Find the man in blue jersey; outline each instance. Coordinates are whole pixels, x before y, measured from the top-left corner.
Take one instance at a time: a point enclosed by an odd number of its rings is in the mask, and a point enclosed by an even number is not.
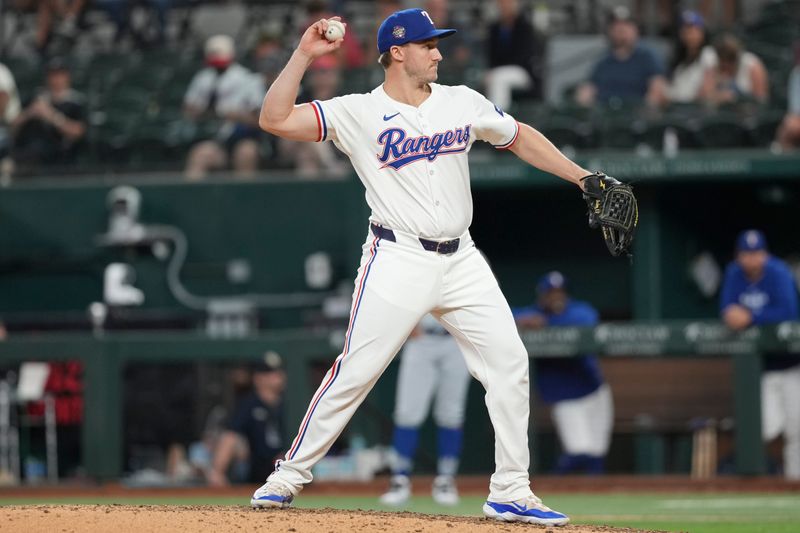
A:
[[[797,289],[789,268],[785,263],[769,254],[764,234],[757,230],[746,230],[739,235],[736,242],[736,259],[727,266],[721,294],[720,310],[723,321],[733,330],[742,330],[752,325],[759,325],[798,320],[798,300]],[[783,434],[784,440],[784,473],[787,478],[800,480],[800,356],[781,354],[768,354],[764,360],[764,371],[761,382],[762,422],[762,434],[764,439],[769,441]]]
[[[605,468],[604,464],[610,441],[613,419],[613,403],[610,388],[604,381],[596,357],[588,354],[574,358],[535,358],[535,379],[540,398],[546,403],[551,404],[553,421],[562,445],[562,452],[555,471],[561,474],[579,472],[602,474]],[[566,287],[565,277],[559,272],[553,271],[543,276],[537,284],[537,304],[516,309],[514,315],[520,329],[537,329],[550,326],[592,326],[598,323],[598,313],[589,303],[570,299]]]

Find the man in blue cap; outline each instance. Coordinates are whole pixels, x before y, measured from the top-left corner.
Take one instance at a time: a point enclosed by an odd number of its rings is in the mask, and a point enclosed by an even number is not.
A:
[[[486,260],[477,249],[469,233],[473,213],[468,157],[473,142],[481,140],[510,151],[526,162],[582,188],[582,179],[591,173],[568,159],[535,129],[518,121],[469,87],[435,84],[442,56],[437,47],[439,40],[455,33],[453,29],[437,29],[426,10],[408,9],[390,14],[379,27],[376,41],[386,81],[371,92],[294,105],[301,81],[311,61],[341,47],[342,38],[329,42],[325,36],[332,21],[320,20],[306,30],[295,52],[264,98],[259,123],[264,130],[295,141],[331,141],[348,156],[366,191],[366,199],[372,211],[355,284],[350,319],[342,349],[314,396],[290,449],[250,502],[255,507],[286,507],[312,477],[310,468],[323,457],[421,318],[430,312],[457,342],[470,372],[486,389],[486,404],[495,434],[495,464],[483,513],[493,519],[562,526],[570,520],[563,514],[547,508],[531,490],[528,469],[529,359],[506,300]]]
[[[727,266],[721,292],[720,307],[721,316],[727,326],[737,331],[745,329],[752,325],[761,325],[798,320],[798,300],[797,289],[788,264],[768,253],[766,238],[761,231],[751,229],[742,232],[736,240],[736,259]],[[784,440],[783,467],[785,476],[790,479],[800,479],[800,356],[783,354],[771,354],[764,357],[764,372],[761,380],[762,436],[768,442],[783,434]]]
[[[557,474],[581,473],[602,474],[611,436],[613,421],[613,402],[610,388],[604,381],[596,356],[589,354],[573,358],[550,358],[545,354],[537,354],[545,357],[535,358],[535,379],[538,392],[542,401],[552,406],[552,418],[562,446],[562,451],[555,469]],[[544,275],[536,285],[537,302],[533,305],[515,309],[514,315],[520,329],[540,329],[544,327],[579,326],[595,326],[598,322],[598,313],[589,303],[569,298],[565,277],[556,270]]]

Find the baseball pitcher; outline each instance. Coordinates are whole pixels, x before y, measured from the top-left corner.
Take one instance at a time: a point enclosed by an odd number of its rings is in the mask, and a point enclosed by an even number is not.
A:
[[[321,19],[306,30],[287,64],[264,98],[259,125],[269,132],[292,140],[318,142],[331,141],[348,156],[364,187],[371,214],[355,283],[351,313],[343,348],[314,395],[293,444],[262,487],[255,492],[250,503],[256,507],[287,507],[303,486],[312,480],[311,469],[325,454],[418,322],[431,312],[457,341],[470,372],[486,389],[486,403],[495,433],[495,467],[483,513],[495,519],[550,525],[567,524],[568,517],[545,506],[531,491],[528,472],[529,360],[508,305],[489,266],[472,241],[469,230],[473,213],[467,155],[474,141],[480,140],[515,153],[520,159],[580,187],[583,177],[597,186],[585,191],[592,224],[604,228],[604,237],[616,253],[627,249],[635,205],[616,180],[589,172],[567,159],[538,131],[517,121],[473,90],[464,86],[452,87],[435,84],[441,55],[436,44],[456,30],[437,29],[425,10],[411,9],[392,13],[378,28],[377,43],[386,81],[371,92],[294,105],[302,77],[313,59],[339,49],[343,39],[329,41],[325,36],[331,24]]]

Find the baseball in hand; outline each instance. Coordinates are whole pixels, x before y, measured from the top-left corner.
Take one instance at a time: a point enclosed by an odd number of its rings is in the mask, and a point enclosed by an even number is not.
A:
[[[344,24],[337,20],[330,19],[326,22],[328,23],[328,27],[325,33],[325,36],[327,40],[332,42],[343,38],[345,34],[345,28]]]

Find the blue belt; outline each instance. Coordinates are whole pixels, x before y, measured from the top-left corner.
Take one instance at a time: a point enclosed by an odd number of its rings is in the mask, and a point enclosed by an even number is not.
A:
[[[444,241],[434,241],[421,238],[417,238],[425,250],[434,252],[446,255],[454,253],[459,250],[460,238]],[[396,238],[394,232],[390,229],[371,223],[370,226],[374,235],[378,237],[392,242],[396,242]]]

